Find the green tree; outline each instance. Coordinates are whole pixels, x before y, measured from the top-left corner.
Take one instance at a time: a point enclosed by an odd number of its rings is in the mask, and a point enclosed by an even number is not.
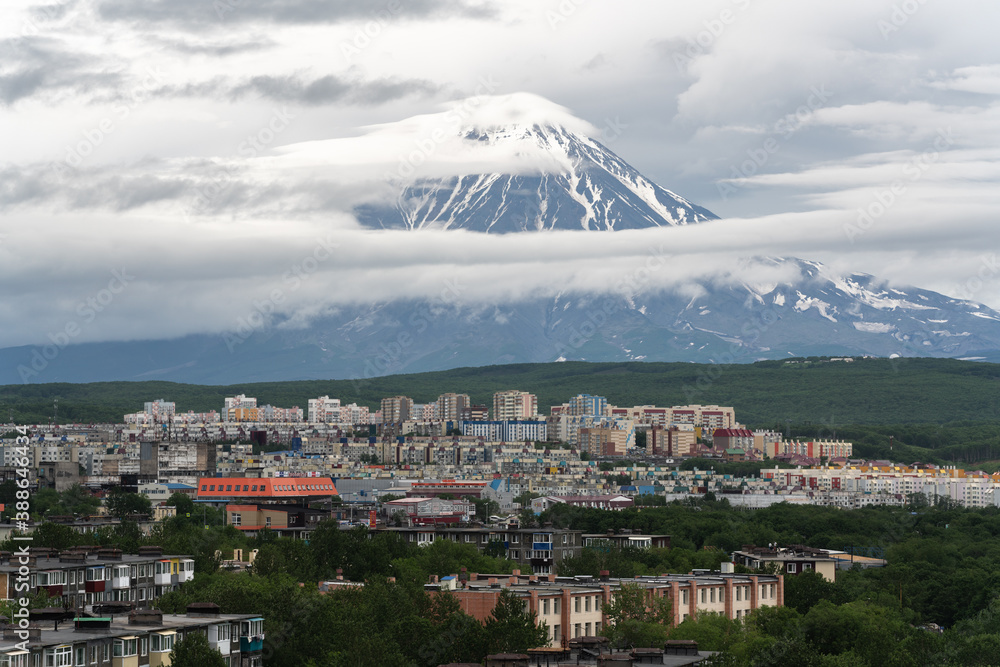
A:
[[[185,518],[189,517],[193,518],[195,511],[195,503],[188,494],[177,492],[171,495],[167,501],[167,506],[173,506],[176,510],[176,515]]]
[[[488,521],[490,516],[496,515],[500,510],[500,504],[493,500],[486,498],[473,498],[472,502],[475,507],[475,515],[477,519],[484,522]]]
[[[53,548],[63,550],[82,543],[82,535],[71,526],[49,522],[41,522],[32,534],[32,546]]]
[[[526,491],[513,498],[514,503],[519,503],[523,507],[528,507],[533,499],[540,498],[541,494],[529,491]]]
[[[807,613],[810,609],[821,601],[834,599],[836,595],[836,587],[834,583],[827,580],[817,572],[812,571],[785,577],[785,606],[792,608],[803,614]]]
[[[66,514],[81,515],[88,515],[95,514],[101,503],[100,499],[78,484],[75,484],[65,490],[60,495],[60,505],[64,509]]]
[[[527,610],[526,602],[508,589],[503,589],[491,614],[484,624],[487,639],[488,653],[522,653],[528,649],[546,645],[548,641],[548,629],[545,623],[538,624],[536,614]]]
[[[672,611],[670,599],[666,597],[647,600],[647,590],[637,584],[623,583],[615,593],[611,601],[604,606],[604,612],[608,619],[608,626],[605,630],[606,637],[618,647],[640,647],[645,648],[662,647],[668,635],[669,626],[672,621]]]
[[[152,510],[152,504],[149,498],[140,494],[131,493],[124,491],[119,487],[114,487],[109,493],[105,502],[108,512],[108,514],[119,519],[123,519],[132,515],[141,514],[150,515]]]
[[[228,664],[219,651],[211,646],[205,634],[198,632],[188,633],[181,641],[176,643],[170,654],[170,663],[172,667],[228,667]]]

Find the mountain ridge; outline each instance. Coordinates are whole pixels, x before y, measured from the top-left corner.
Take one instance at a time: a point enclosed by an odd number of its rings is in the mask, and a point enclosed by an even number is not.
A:
[[[552,172],[552,164],[534,169],[531,173],[476,172],[439,178],[418,178],[403,187],[395,203],[389,204],[363,204],[354,209],[358,220],[364,227],[388,229],[465,229],[490,233],[505,233],[565,229],[601,230],[632,229],[690,224],[719,218],[715,214],[660,186],[645,177],[600,142],[558,124],[515,124],[501,126],[464,128],[461,141],[489,147],[505,154],[512,151],[522,159],[538,151],[561,169]]]

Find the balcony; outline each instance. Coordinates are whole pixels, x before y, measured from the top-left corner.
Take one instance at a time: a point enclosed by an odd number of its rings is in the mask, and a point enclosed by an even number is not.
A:
[[[259,635],[240,637],[240,650],[242,653],[253,652],[259,652],[263,650],[263,641],[264,637],[262,633]]]
[[[85,581],[85,593],[100,593],[105,591],[106,587],[106,583],[103,579],[96,581]]]
[[[126,589],[131,587],[131,577],[130,579],[128,568],[116,569],[112,578],[112,589]]]

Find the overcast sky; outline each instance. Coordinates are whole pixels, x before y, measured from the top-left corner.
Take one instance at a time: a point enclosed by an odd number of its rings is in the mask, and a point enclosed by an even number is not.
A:
[[[777,0],[670,1],[658,0],[389,0],[58,0],[45,6],[7,0],[0,19],[0,346],[36,344],[74,323],[73,342],[167,337],[228,330],[256,302],[281,292],[276,309],[299,324],[346,301],[434,295],[451,288],[470,300],[510,299],[558,289],[610,289],[651,253],[671,257],[648,286],[676,285],[687,277],[716,275],[771,282],[773,268],[738,258],[791,255],[1000,307],[998,205],[1000,198],[1000,3],[983,0],[843,0],[834,4]],[[392,178],[450,112],[476,123],[506,118],[513,100],[518,118],[550,118],[590,133],[654,181],[723,217],[721,221],[685,228],[608,234],[566,232],[524,240],[463,233],[363,232],[349,213],[357,202],[391,193]],[[442,141],[420,159],[448,171],[497,161],[512,169],[517,157],[455,154]]]

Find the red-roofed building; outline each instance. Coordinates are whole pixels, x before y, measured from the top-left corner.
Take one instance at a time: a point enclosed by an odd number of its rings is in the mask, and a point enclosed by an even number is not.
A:
[[[312,498],[321,498],[339,495],[332,479],[322,477],[278,478],[209,477],[200,479],[198,487],[197,498],[201,500],[257,499],[266,500]]]
[[[747,429],[725,428],[721,428],[713,430],[713,447],[716,449],[739,449],[748,450],[754,448],[754,436],[753,432]]]
[[[396,512],[403,512],[412,525],[441,524],[450,524],[464,522],[468,522],[474,512],[474,506],[471,502],[462,499],[450,500],[443,500],[439,498],[424,498],[410,497],[386,502],[383,506],[386,516],[391,518]]]
[[[406,497],[415,498],[435,497],[445,494],[449,494],[457,498],[468,497],[481,498],[486,488],[486,481],[443,480],[439,482],[414,482],[411,487],[406,493]]]

